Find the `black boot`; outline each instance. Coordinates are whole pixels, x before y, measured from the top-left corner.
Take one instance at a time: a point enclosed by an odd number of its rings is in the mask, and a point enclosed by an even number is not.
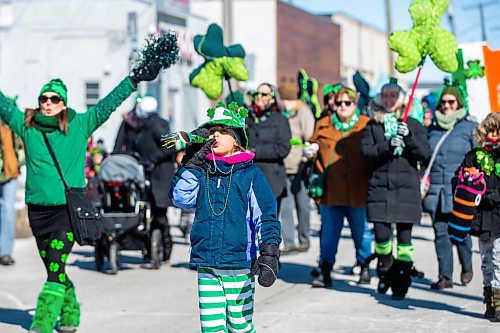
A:
[[[394,260],[391,253],[387,255],[378,255],[377,272],[377,276],[379,277],[379,281],[377,289],[379,293],[384,294],[386,293],[390,286],[390,282],[388,274],[391,266],[392,266]]]
[[[411,276],[413,264],[413,262],[409,262],[405,261],[395,260],[388,274],[391,281],[392,299],[397,300],[402,300],[404,299],[411,284],[412,280]]]
[[[332,286],[331,272],[332,268],[333,265],[331,265],[327,263],[321,263],[320,266],[321,270],[321,274],[317,277],[314,278],[312,282],[312,287],[315,288],[328,288]]]
[[[371,278],[369,263],[364,263],[360,265],[361,268],[360,275],[358,283],[359,284],[367,285],[370,284]]]
[[[483,287],[483,297],[484,295],[483,301],[486,305],[486,310],[484,314],[484,318],[488,319],[495,318],[495,308],[493,298],[493,294],[492,287]]]

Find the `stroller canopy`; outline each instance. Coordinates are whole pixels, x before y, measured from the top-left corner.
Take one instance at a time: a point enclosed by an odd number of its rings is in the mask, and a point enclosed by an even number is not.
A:
[[[128,155],[122,154],[115,154],[108,157],[102,162],[101,169],[99,173],[99,178],[103,181],[117,181],[121,182],[128,181],[132,181],[137,184],[142,185],[145,181],[143,169],[142,165],[140,165],[136,159]]]

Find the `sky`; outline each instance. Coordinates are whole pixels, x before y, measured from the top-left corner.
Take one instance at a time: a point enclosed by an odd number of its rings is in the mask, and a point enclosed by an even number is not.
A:
[[[481,40],[480,14],[478,9],[468,9],[465,7],[476,5],[481,2],[485,3],[496,2],[496,4],[485,7],[485,22],[487,37],[487,42],[491,49],[500,49],[500,0],[451,0],[454,16],[455,33],[458,43],[476,42]],[[290,3],[305,10],[315,14],[338,12],[343,12],[365,23],[384,31],[386,30],[385,0],[286,0]],[[392,0],[391,5],[393,30],[404,30],[411,29],[412,24],[408,9],[412,1],[410,0]],[[437,69],[431,61],[427,61],[422,72],[421,80],[424,82],[435,81],[442,81],[444,73]],[[442,20],[442,26],[446,29],[451,31],[447,16]],[[416,75],[415,71],[409,74],[412,78]]]

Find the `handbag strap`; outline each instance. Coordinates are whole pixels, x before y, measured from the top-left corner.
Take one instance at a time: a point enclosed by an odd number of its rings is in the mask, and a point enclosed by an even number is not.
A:
[[[432,168],[433,164],[438,153],[440,148],[453,129],[453,127],[452,127],[443,135],[437,143],[433,153],[430,160],[429,164],[426,169],[424,173],[424,179],[428,177]]]
[[[63,176],[61,169],[54,152],[50,144],[47,136],[45,132],[42,132],[43,138],[48,150],[51,157],[54,163],[58,173],[61,179],[66,190],[68,189],[68,186]]]

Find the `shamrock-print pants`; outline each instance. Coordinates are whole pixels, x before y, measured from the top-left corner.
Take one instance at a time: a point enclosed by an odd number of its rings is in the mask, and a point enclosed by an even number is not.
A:
[[[74,237],[72,232],[65,230],[59,230],[57,231],[53,231],[47,234],[35,238],[39,253],[42,259],[48,275],[47,281],[63,284],[68,280],[65,272],[66,262],[69,255],[74,244]]]

